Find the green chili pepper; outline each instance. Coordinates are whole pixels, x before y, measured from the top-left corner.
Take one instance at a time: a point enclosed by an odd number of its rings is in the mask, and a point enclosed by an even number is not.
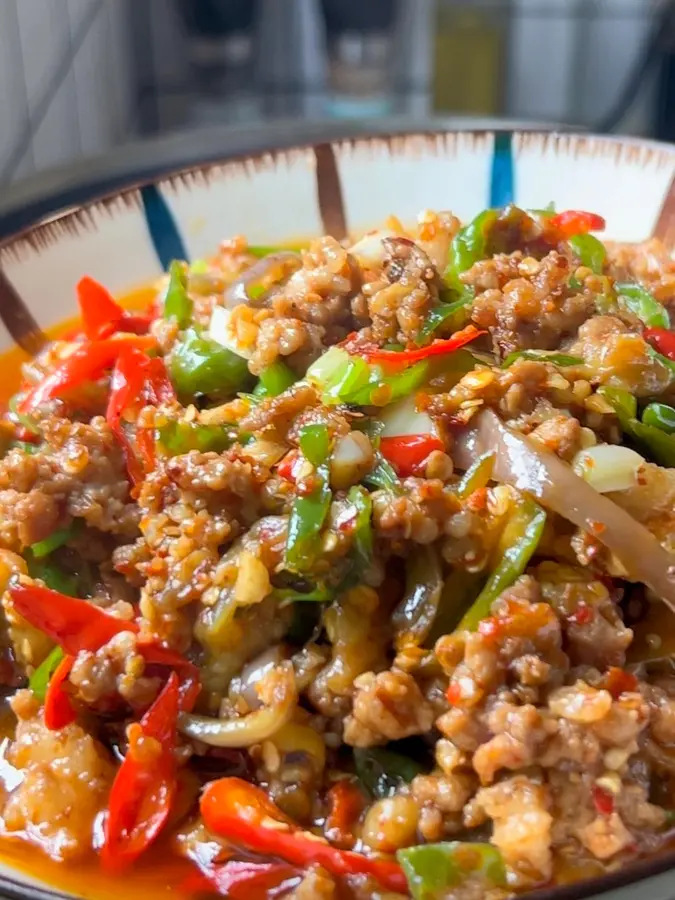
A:
[[[370,417],[363,417],[365,418],[355,420],[352,425],[353,430],[357,430],[367,435],[371,442],[371,444],[376,451],[380,447],[380,437],[385,426],[383,422],[377,419]]]
[[[375,457],[375,465],[371,471],[361,480],[364,484],[396,494],[400,494],[402,491],[401,483],[397,475],[391,464],[378,453]]]
[[[598,238],[588,233],[576,235],[570,238],[568,242],[573,251],[579,258],[582,265],[590,269],[596,274],[602,274],[604,265],[606,258],[606,249],[604,245]]]
[[[371,566],[373,555],[373,533],[371,521],[372,509],[372,500],[368,491],[361,486],[356,485],[351,487],[347,495],[347,501],[356,509],[356,516],[354,532],[353,554],[358,572],[363,572]]]
[[[649,356],[653,359],[658,361],[662,365],[668,369],[673,373],[673,377],[675,377],[675,362],[666,356],[658,352],[651,344],[647,343],[646,348]]]
[[[204,395],[215,400],[225,399],[240,390],[245,390],[251,379],[246,360],[209,338],[201,336],[191,327],[185,333],[182,340],[175,347],[170,358],[170,375],[179,396],[184,402],[189,402],[200,396]]]
[[[188,270],[188,275],[198,275],[205,274],[209,271],[210,267],[209,262],[203,259],[199,259],[194,261],[189,265]]]
[[[427,343],[439,326],[462,311],[467,309],[470,304],[471,297],[465,297],[450,303],[445,303],[431,310],[417,336],[416,343],[421,345]],[[460,327],[462,322],[453,322],[453,331]]]
[[[491,478],[495,460],[494,453],[487,452],[474,461],[470,468],[466,471],[455,489],[458,497],[462,500],[466,499],[477,490],[487,486]]]
[[[77,598],[79,581],[76,575],[63,571],[58,565],[45,559],[35,560],[29,551],[26,556],[29,572],[32,578],[39,579],[45,583],[47,587],[60,593]]]
[[[334,597],[334,592],[329,588],[324,585],[318,584],[311,589],[305,592],[289,588],[282,588],[274,589],[271,594],[279,603],[280,607],[284,607],[297,602],[309,602],[324,603],[332,601]]]
[[[426,361],[422,361],[402,370],[388,373],[379,365],[371,365],[358,356],[352,356],[340,347],[332,347],[317,360],[307,371],[307,379],[318,387],[322,392],[322,400],[325,405],[347,404],[364,406],[373,405],[382,406],[408,395],[425,383],[428,377],[429,365]]]
[[[550,201],[545,208],[538,209],[529,209],[525,211],[532,215],[536,215],[543,218],[550,218],[554,216],[556,211],[555,204],[553,201]]]
[[[48,655],[38,667],[34,671],[29,680],[29,687],[40,701],[44,701],[51,676],[58,665],[63,658],[64,654],[63,650],[57,645]]]
[[[18,441],[12,441],[7,449],[16,449],[27,455],[32,455],[36,453],[40,448],[38,445],[26,442]]]
[[[277,360],[261,372],[259,377],[259,381],[254,389],[253,394],[258,397],[274,397],[279,395],[291,386],[298,380],[296,375],[286,364],[279,360]]]
[[[237,440],[238,435],[235,429],[221,426],[204,425],[196,422],[177,421],[171,421],[159,427],[157,431],[158,442],[167,455],[172,456],[184,454],[192,450],[221,452],[232,446]]]
[[[487,243],[489,231],[496,221],[499,215],[499,210],[488,209],[483,211],[459,231],[451,243],[449,261],[443,273],[443,280],[448,287],[463,296],[467,293],[467,288],[458,277],[469,269],[477,262],[487,257]]]
[[[462,569],[454,569],[446,579],[442,589],[436,617],[428,634],[421,646],[429,649],[433,648],[439,637],[452,633],[456,628],[466,610],[479,593],[484,580],[479,573],[472,573]]]
[[[299,441],[300,448],[304,457],[316,467],[321,466],[326,460],[330,452],[330,445],[331,441],[327,426],[323,424],[312,424],[303,426],[300,432]]]
[[[187,273],[184,263],[174,260],[169,266],[169,282],[164,303],[163,315],[165,319],[174,320],[181,329],[186,328],[190,325],[193,311],[193,304],[187,292]]]
[[[38,426],[34,419],[30,416],[18,410],[19,399],[17,394],[15,395],[9,400],[8,407],[14,418],[18,422],[31,433],[39,435],[40,433]]]
[[[408,784],[418,775],[425,771],[423,766],[415,760],[405,755],[389,749],[377,747],[370,748],[357,748],[353,750],[355,768],[358,778],[369,793],[375,798],[380,799],[391,796],[404,784]]]
[[[504,369],[510,367],[516,360],[521,359],[546,362],[562,367],[584,365],[584,361],[582,358],[553,351],[529,350],[523,350],[510,353],[505,359],[501,367]]]
[[[639,318],[642,323],[648,327],[670,328],[670,321],[668,313],[662,304],[658,302],[650,292],[640,285],[624,283],[614,285],[620,304]]]
[[[546,512],[528,497],[523,497],[506,527],[500,543],[504,548],[500,559],[482,591],[459,623],[459,630],[475,631],[480,621],[489,615],[492,604],[499,595],[522,575],[529,561],[536,550],[542,535],[546,519]]]
[[[607,387],[601,387],[597,393],[604,397],[614,409],[623,432],[630,438],[651,458],[660,465],[668,467],[675,467],[675,438],[660,428],[648,423],[640,422],[637,418],[637,403],[634,397],[623,389]]]
[[[642,415],[642,421],[645,425],[658,428],[670,435],[675,434],[675,408],[659,402],[653,402],[644,409]]]
[[[329,485],[330,474],[327,466],[323,465],[316,470],[314,487],[308,495],[295,497],[290,515],[285,556],[286,568],[294,572],[305,572],[311,569],[320,553],[320,533],[329,511],[332,497]]]
[[[307,245],[293,245],[279,246],[254,245],[246,247],[246,252],[258,258],[263,258],[273,253],[286,252],[290,251],[298,253],[307,248]]]
[[[39,559],[47,556],[57,549],[66,544],[71,538],[75,536],[82,526],[82,520],[73,520],[66,526],[55,531],[47,538],[41,541],[34,543],[30,548],[34,558]]]
[[[448,890],[461,884],[470,878],[483,880],[489,886],[506,887],[506,872],[502,856],[496,847],[488,843],[473,843],[456,841],[414,846],[397,851],[397,859],[403,868],[413,900],[442,900],[448,894]]]

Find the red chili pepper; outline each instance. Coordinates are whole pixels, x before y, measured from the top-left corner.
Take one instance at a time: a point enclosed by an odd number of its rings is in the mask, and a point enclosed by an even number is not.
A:
[[[594,618],[594,610],[585,603],[580,603],[576,610],[568,617],[569,621],[578,625],[582,625],[589,624]]]
[[[419,473],[420,467],[428,457],[433,450],[444,450],[444,443],[438,438],[429,434],[422,434],[380,438],[380,452],[393,466],[400,477],[407,477]]]
[[[414,363],[439,355],[445,355],[457,350],[486,333],[471,324],[447,339],[434,341],[428,346],[412,350],[396,351],[383,350],[375,346],[365,345],[350,352],[358,353],[370,362],[382,362],[397,367],[406,367]]]
[[[614,699],[618,699],[622,693],[627,692],[629,693],[637,691],[639,683],[637,677],[633,674],[618,667],[610,667],[604,680],[604,688],[610,692]]]
[[[401,867],[393,861],[373,859],[352,851],[338,849],[313,834],[303,831],[282,813],[261,789],[238,778],[230,777],[212,782],[206,786],[200,802],[200,810],[208,829],[252,851],[274,856],[302,868],[316,863],[335,875],[342,876],[364,874],[374,878],[390,891],[407,893],[407,882]]]
[[[576,210],[569,210],[558,213],[547,220],[546,224],[560,233],[563,238],[568,239],[576,235],[585,234],[594,231],[603,231],[606,226],[606,220],[601,216],[594,213]]]
[[[361,789],[352,781],[348,779],[342,779],[333,786],[328,793],[328,798],[330,805],[330,812],[326,819],[324,830],[327,838],[345,847],[351,848],[355,842],[354,828],[366,805],[366,799]]]
[[[65,700],[57,700],[70,670],[65,671],[65,661],[82,651],[95,652],[117,634],[124,632],[138,633],[139,629],[135,621],[118,619],[85,600],[70,597],[44,587],[20,584],[9,589],[13,605],[17,612],[31,624],[45,633],[67,653],[49,682],[49,690],[59,674],[60,683],[54,684],[53,704],[60,703],[60,709],[65,708]],[[137,647],[148,664],[164,666],[177,670],[181,675],[179,696],[181,711],[191,711],[201,689],[198,669],[181,655],[152,641],[139,641]]]
[[[291,449],[280,462],[277,467],[278,474],[284,479],[295,482],[297,478],[300,468],[303,462],[302,454],[296,449]]]
[[[127,335],[83,344],[61,363],[39,384],[33,388],[19,405],[19,412],[29,414],[43,403],[62,394],[66,391],[97,379],[113,366],[124,349],[130,346],[140,350],[156,347],[156,341],[150,336]]]
[[[74,656],[66,655],[60,662],[50,678],[45,697],[44,708],[44,719],[46,727],[51,730],[59,730],[72,722],[76,720],[76,713],[72,705],[69,694],[65,691],[64,686],[67,681],[74,662]]]
[[[643,332],[644,339],[661,354],[671,360],[675,362],[675,333],[663,328],[646,328]]]
[[[112,616],[87,601],[67,596],[43,587],[19,584],[11,588],[9,592],[16,611],[31,624],[46,634],[69,655],[75,656],[81,651],[95,652],[117,634],[126,631],[139,631],[135,622],[122,620]]]
[[[136,334],[147,334],[149,328],[153,318],[151,314],[132,314],[123,309],[112,297],[105,287],[86,275],[77,285],[77,291],[83,327],[86,337],[90,340],[99,340],[109,337],[116,332],[130,332]]]
[[[130,741],[126,756],[117,773],[111,789],[104,831],[104,842],[101,853],[103,864],[110,868],[118,869],[131,863],[157,838],[167,821],[177,789],[175,750],[177,721],[179,710],[179,679],[173,672],[167,683],[138,726],[130,726]]]
[[[610,816],[614,810],[614,799],[612,795],[597,785],[594,785],[592,789],[592,799],[597,812],[602,815]]]
[[[135,486],[143,480],[144,473],[133,445],[122,424],[122,418],[125,412],[137,412],[145,405],[154,405],[175,400],[176,396],[162,359],[149,357],[132,346],[119,355],[111,380],[109,400],[106,415],[107,422],[121,445],[125,458],[130,479]],[[154,437],[148,429],[136,429],[136,445],[148,472],[153,469],[156,461]]]
[[[286,882],[299,877],[298,870],[286,864],[280,863],[261,863],[231,860],[225,863],[202,872],[196,872],[184,880],[180,887],[180,893],[209,893],[215,888],[218,893],[233,900],[268,900],[270,891],[278,889]]]

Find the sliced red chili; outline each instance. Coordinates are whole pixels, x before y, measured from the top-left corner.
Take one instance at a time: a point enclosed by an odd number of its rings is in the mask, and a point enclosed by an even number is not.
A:
[[[400,477],[406,477],[420,473],[420,468],[433,450],[444,450],[444,444],[440,439],[430,434],[423,434],[419,435],[407,435],[395,437],[382,437],[380,443],[380,452],[393,466]]]
[[[133,347],[139,350],[147,350],[156,346],[156,341],[150,336],[127,335],[88,343],[84,343],[62,362],[42,381],[30,391],[19,405],[18,412],[29,414],[45,402],[85,383],[97,380],[111,368],[125,348]]]
[[[313,834],[302,830],[280,811],[261,789],[238,778],[229,777],[217,780],[207,785],[201,799],[200,809],[206,825],[211,831],[255,852],[275,856],[301,868],[318,863],[334,875],[342,876],[362,874],[373,877],[391,892],[407,893],[407,882],[401,867],[393,861],[372,858],[352,851],[339,849]]]
[[[671,360],[675,362],[675,333],[663,328],[646,328],[643,332],[644,339],[661,354]]]
[[[113,298],[106,288],[88,276],[84,276],[77,285],[77,291],[83,329],[87,339],[98,340],[106,338],[119,331],[146,335],[153,320],[152,314],[132,314],[123,309]]]
[[[487,332],[478,329],[473,325],[469,325],[447,339],[434,341],[428,346],[411,350],[395,351],[385,350],[373,345],[366,344],[352,349],[346,346],[347,351],[363,356],[368,362],[385,363],[393,367],[406,367],[412,364],[435,356],[449,354],[471,342]]]
[[[595,784],[592,789],[592,798],[596,810],[600,815],[609,816],[614,812],[614,799],[612,794]]]
[[[618,667],[610,667],[604,679],[604,688],[610,692],[614,699],[618,699],[623,693],[631,693],[637,691],[639,684],[637,677],[633,674]]]
[[[130,738],[129,749],[112,785],[104,829],[104,842],[101,853],[102,862],[109,868],[118,869],[130,864],[152,844],[166,824],[177,789],[175,750],[177,721],[179,710],[179,681],[176,674],[172,673],[164,688],[137,726],[130,726]]]
[[[231,860],[199,873],[195,873],[184,880],[181,886],[181,893],[201,893],[215,890],[223,896],[235,900],[269,900],[271,891],[279,890],[293,879],[301,877],[299,871],[285,863],[263,863]]]
[[[70,696],[64,688],[67,681],[74,662],[74,657],[67,655],[62,659],[53,673],[50,679],[45,696],[44,709],[44,721],[47,728],[51,730],[58,730],[75,721],[77,714],[73,707]]]
[[[355,782],[348,779],[342,779],[335,784],[328,793],[328,798],[330,809],[324,829],[327,838],[345,848],[351,849],[355,842],[354,829],[366,805],[366,799],[362,791]]]
[[[575,236],[595,231],[603,231],[606,226],[606,221],[602,216],[589,212],[577,210],[567,210],[554,215],[547,220],[547,226],[556,230],[565,239]]]
[[[134,348],[130,348],[119,355],[112,377],[106,419],[122,448],[126,461],[129,478],[134,485],[138,485],[144,478],[144,469],[139,460],[136,449],[145,464],[145,473],[153,470],[156,460],[155,442],[152,431],[140,428],[136,430],[135,446],[127,434],[122,421],[126,413],[138,413],[144,405],[154,405],[175,400],[176,396],[162,359],[149,357]]]

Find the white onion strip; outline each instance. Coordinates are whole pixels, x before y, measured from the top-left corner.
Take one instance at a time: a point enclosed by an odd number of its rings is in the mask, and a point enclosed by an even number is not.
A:
[[[505,426],[492,410],[484,410],[472,420],[472,427],[457,437],[453,450],[453,458],[459,468],[468,468],[473,461],[489,450],[495,453],[493,478],[534,496],[545,506],[592,535],[614,553],[625,569],[630,580],[644,583],[675,611],[675,555],[666,551],[648,530],[612,501],[597,492],[554,454],[538,450],[528,439]]]

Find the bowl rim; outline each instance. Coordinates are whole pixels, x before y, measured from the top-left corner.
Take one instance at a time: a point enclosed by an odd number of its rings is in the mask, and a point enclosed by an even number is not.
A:
[[[306,152],[321,144],[366,143],[371,140],[389,140],[407,138],[439,138],[449,134],[479,138],[502,134],[605,141],[621,146],[642,147],[675,155],[675,144],[633,136],[608,135],[568,129],[563,125],[488,120],[488,127],[472,127],[472,119],[468,117],[460,123],[450,119],[423,123],[406,120],[384,120],[380,123],[318,123],[279,122],[270,128],[199,129],[200,147],[208,146],[209,150],[194,151],[195,132],[175,134],[163,138],[135,142],[126,153],[108,154],[90,161],[85,171],[75,168],[63,169],[64,174],[75,177],[51,188],[44,194],[33,195],[23,204],[0,208],[0,249],[10,246],[43,225],[67,219],[81,210],[138,190],[146,185],[159,184],[211,167],[295,152]],[[610,891],[644,883],[675,868],[675,848],[651,858],[639,859],[616,871],[565,885],[538,888],[524,895],[527,900],[591,900]],[[79,895],[19,879],[22,869],[3,863],[17,875],[0,874],[0,896],[15,900],[71,900]],[[223,139],[238,137],[229,150],[223,148]],[[116,158],[119,154],[123,157],[121,165]]]

